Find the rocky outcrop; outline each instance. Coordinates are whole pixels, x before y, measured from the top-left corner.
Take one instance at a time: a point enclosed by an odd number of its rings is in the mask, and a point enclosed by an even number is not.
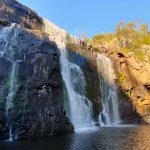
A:
[[[60,70],[59,55],[59,51],[56,44],[48,39],[47,35],[42,31],[42,19],[34,12],[26,7],[22,5],[18,2],[13,0],[0,0],[0,18],[1,22],[0,33],[0,139],[4,139],[9,138],[10,128],[12,135],[13,139],[33,138],[38,137],[48,136],[62,132],[69,132],[73,130],[73,126],[70,122],[66,115],[63,105],[63,90],[62,79]],[[13,22],[20,24],[9,24]]]
[[[119,107],[121,119],[124,119],[124,122],[143,123],[150,123],[149,115],[150,111],[150,80],[149,76],[150,72],[150,66],[147,59],[142,62],[136,59],[133,53],[129,53],[125,55],[119,51],[116,47],[107,48],[104,46],[93,47],[75,37],[44,19],[40,17],[33,11],[25,6],[14,0],[0,0],[0,80],[0,139],[8,139],[11,132],[13,139],[21,139],[48,136],[62,132],[69,132],[73,130],[73,126],[68,118],[64,109],[64,99],[63,94],[64,88],[60,69],[58,45],[50,40],[59,41],[61,46],[61,40],[66,43],[68,51],[67,54],[69,61],[80,66],[85,76],[86,84],[86,97],[93,103],[93,115],[98,122],[98,117],[102,109],[100,83],[96,60],[98,52],[110,58],[113,62],[116,76],[115,80],[118,87]],[[122,44],[127,46],[129,44],[122,41]]]
[[[25,6],[19,3],[18,1],[14,0],[0,0],[0,21],[4,21],[10,23],[8,24],[13,23],[17,23],[24,27],[31,29],[37,30],[41,30],[42,28],[43,23],[43,19],[37,15],[37,13]]]
[[[8,98],[11,79],[12,68],[13,62],[17,63],[17,76],[15,76],[17,83],[16,87],[15,94],[11,101],[9,105],[8,112],[7,124],[3,120],[1,125],[5,128],[11,125],[13,135],[15,139],[20,138],[40,137],[60,132],[68,132],[74,128],[65,115],[63,107],[62,91],[62,80],[60,72],[59,56],[59,52],[55,43],[48,41],[45,38],[39,39],[30,33],[26,31],[16,24],[15,26],[9,28],[9,33],[6,38],[6,41],[0,40],[0,49],[4,50],[7,44],[7,47],[3,57],[0,57],[0,76],[1,80],[0,95],[0,107],[2,112],[6,114],[6,110]],[[0,30],[8,30],[4,28]]]
[[[95,117],[98,116],[101,111],[102,105],[100,101],[100,96],[101,98],[100,91],[100,85],[99,76],[97,70],[97,60],[96,62],[97,55],[91,51],[81,47],[81,46],[72,43],[68,43],[67,47],[68,51],[68,59],[72,62],[76,64],[81,68],[84,73],[86,81],[86,95],[89,100],[93,103],[93,112]]]
[[[137,60],[134,54],[130,52],[126,55],[121,52],[118,48],[114,47],[109,48],[104,46],[92,47],[92,46],[88,49],[83,49],[74,44],[68,44],[69,54],[70,60],[79,65],[80,65],[85,74],[87,82],[87,97],[92,101],[94,108],[94,115],[97,116],[102,110],[102,105],[100,101],[101,97],[100,93],[101,93],[99,88],[100,88],[97,69],[96,60],[97,54],[99,53],[104,55],[111,59],[113,63],[115,71],[115,77],[117,78],[114,78],[118,87],[118,96],[119,108],[120,116],[124,123],[150,123],[148,117],[144,116],[149,116],[150,104],[150,94],[149,90],[150,84],[149,85],[150,80],[149,76],[150,72],[149,67],[150,69],[150,65],[147,60],[143,61],[141,61]],[[80,63],[78,62],[80,59]]]
[[[136,120],[134,118],[131,122],[137,122],[135,121],[139,119],[138,123],[143,122],[148,122],[150,123],[148,119],[144,119],[146,114],[148,116],[150,108],[150,99],[149,84],[150,80],[149,76],[150,72],[149,67],[150,69],[150,65],[148,61],[143,61],[137,60],[133,52],[128,52],[127,54],[123,54],[120,50],[110,49],[104,48],[106,49],[104,52],[101,48],[99,52],[108,57],[113,61],[115,71],[116,75],[117,78],[115,79],[118,86],[118,92],[119,102],[120,114],[122,119],[126,118],[130,116],[136,116]],[[144,121],[141,120],[143,119]]]

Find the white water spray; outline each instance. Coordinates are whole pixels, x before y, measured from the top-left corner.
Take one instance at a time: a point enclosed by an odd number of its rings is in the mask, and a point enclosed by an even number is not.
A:
[[[72,42],[78,44],[79,44],[80,40],[69,34],[65,31],[61,29],[53,24],[46,20],[44,20],[45,25],[44,32],[48,33],[49,35],[50,40],[51,40],[55,41],[60,50],[60,56],[61,72],[67,91],[69,99],[68,104],[69,108],[66,110],[67,114],[71,120],[71,121],[75,127],[75,129],[80,128],[84,128],[89,126],[93,126],[94,123],[92,119],[92,104],[86,97],[85,86],[86,84],[84,75],[80,67],[77,65],[68,61],[67,57],[67,53],[65,44],[68,42]]]
[[[10,75],[9,82],[9,93],[7,97],[6,106],[6,116],[8,125],[10,130],[9,135],[9,141],[12,141],[12,129],[10,125],[9,125],[11,122],[11,115],[10,117],[9,112],[13,107],[13,102],[17,87],[17,74],[18,70],[17,72],[18,64],[15,62],[13,62]]]
[[[12,110],[13,106],[13,102],[17,88],[17,78],[18,66],[17,62],[13,61],[15,52],[14,53],[12,45],[15,46],[17,45],[17,40],[18,30],[17,25],[13,23],[10,27],[5,27],[0,29],[0,40],[4,41],[3,42],[3,44],[1,46],[0,53],[0,57],[4,57],[9,61],[13,64],[12,65],[11,67],[8,85],[9,87],[9,92],[6,101],[6,110],[5,108],[7,123],[9,127],[10,132],[9,133],[9,141],[12,141],[13,139],[12,134],[11,119],[11,115],[10,111]],[[5,54],[7,54],[7,57],[5,57]]]
[[[110,59],[104,56],[105,55],[98,54],[97,57],[97,63],[99,75],[100,83],[101,95],[102,107],[103,111],[100,113],[99,117],[99,121],[101,125],[110,125],[112,124],[120,121],[119,113],[118,108],[118,102],[117,91],[117,87],[114,80],[115,73],[114,72],[113,65]]]
[[[65,53],[61,51],[61,57],[60,57],[62,76],[64,81],[66,85],[67,90],[69,99],[69,109],[67,114],[70,118],[76,129],[77,128],[81,128],[89,126],[93,124],[92,117],[92,103],[86,98],[85,93],[85,80],[84,75],[80,67],[74,64],[69,62],[66,58]]]
[[[1,28],[0,31],[0,40],[4,41],[4,44],[1,48],[3,49],[0,49],[0,57],[4,57],[4,55],[9,48],[9,56],[13,56],[13,52],[14,53],[12,50],[11,52],[12,48],[13,47],[9,46],[9,43],[13,43],[14,46],[14,44],[17,45],[17,41],[16,38],[18,33],[18,29],[14,27],[18,26],[14,23],[12,23],[10,27]],[[14,33],[13,38],[11,34]]]

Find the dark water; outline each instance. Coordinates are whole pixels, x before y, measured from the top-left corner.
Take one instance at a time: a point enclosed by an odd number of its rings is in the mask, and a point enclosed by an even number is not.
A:
[[[103,127],[93,131],[89,131],[60,136],[51,137],[49,138],[45,138],[34,140],[23,141],[5,142],[7,141],[0,142],[0,150],[150,150],[150,126],[146,125],[148,126],[132,126],[126,127],[128,126],[120,127]]]

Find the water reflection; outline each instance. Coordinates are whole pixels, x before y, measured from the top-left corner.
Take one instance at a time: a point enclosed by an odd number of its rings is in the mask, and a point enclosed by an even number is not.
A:
[[[0,142],[0,150],[150,150],[150,126],[124,126],[120,127],[119,126],[115,127],[104,127],[97,129],[99,130],[95,130],[88,132],[84,132],[66,135],[60,136],[55,136],[53,137],[34,140],[23,141],[5,142]]]

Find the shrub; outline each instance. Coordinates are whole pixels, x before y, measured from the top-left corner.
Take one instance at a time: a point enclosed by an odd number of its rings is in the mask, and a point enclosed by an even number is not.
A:
[[[118,81],[121,83],[123,83],[126,77],[126,75],[121,72],[118,72]]]
[[[150,113],[150,108],[148,109],[147,110],[146,108],[145,113]]]
[[[144,55],[146,55],[141,51],[136,51],[135,54],[137,59],[143,60],[144,59]]]
[[[123,54],[127,54],[128,53],[128,49],[126,48],[121,48],[121,50]]]
[[[130,92],[129,91],[127,92],[128,91],[124,92],[124,95],[128,97],[130,97]]]
[[[67,49],[75,51],[78,49],[77,45],[73,43],[67,43],[66,46]]]

